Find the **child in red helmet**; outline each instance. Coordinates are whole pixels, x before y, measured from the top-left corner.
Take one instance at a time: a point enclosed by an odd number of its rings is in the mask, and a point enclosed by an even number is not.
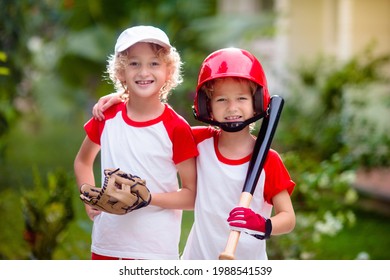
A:
[[[290,196],[295,186],[278,153],[270,149],[249,208],[236,207],[242,190],[256,138],[251,132],[253,123],[264,116],[270,100],[265,74],[259,61],[248,51],[236,48],[225,48],[212,53],[203,62],[200,70],[194,105],[195,118],[213,126],[195,126],[192,129],[199,152],[197,159],[197,192],[194,211],[194,222],[181,259],[217,259],[224,250],[230,230],[234,229],[247,233],[241,235],[235,253],[235,259],[267,259],[266,246],[266,239],[273,235],[289,233],[295,227],[295,215]],[[106,100],[95,106],[95,111],[102,107]]]
[[[200,69],[194,107],[195,118],[218,127],[192,127],[199,153],[197,160],[197,196],[195,202],[195,220],[182,256],[183,259],[217,259],[225,247],[230,228],[248,233],[241,235],[235,254],[235,259],[267,259],[265,239],[269,238],[270,234],[277,235],[290,232],[295,227],[295,216],[290,196],[295,185],[276,150],[270,150],[251,202],[250,208],[236,207],[243,187],[249,163],[256,139],[251,133],[251,124],[265,115],[270,99],[265,74],[259,61],[248,51],[235,48],[225,48],[210,54],[204,61]],[[271,217],[272,208],[274,208],[275,215]]]

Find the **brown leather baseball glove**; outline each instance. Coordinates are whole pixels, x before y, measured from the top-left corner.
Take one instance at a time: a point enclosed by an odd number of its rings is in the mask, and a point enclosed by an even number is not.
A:
[[[113,214],[122,215],[147,206],[151,200],[151,195],[149,190],[146,186],[145,180],[144,180],[137,176],[123,172],[119,168],[115,169],[104,169],[105,178],[103,187],[99,188],[88,184],[83,184],[80,189],[80,197],[83,202],[99,210]]]

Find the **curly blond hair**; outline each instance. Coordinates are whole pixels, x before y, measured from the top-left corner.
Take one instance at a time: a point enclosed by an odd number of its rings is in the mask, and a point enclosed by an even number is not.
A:
[[[172,47],[169,49],[163,47],[157,44],[152,43],[148,43],[158,58],[163,60],[167,65],[169,73],[169,79],[165,82],[164,86],[160,90],[160,99],[162,102],[166,102],[171,91],[183,82],[182,71],[182,64],[181,58],[176,48]],[[128,55],[128,49],[119,53],[110,55],[107,61],[106,73],[109,79],[117,92],[124,92],[124,98],[126,98],[127,88],[124,82],[118,79],[119,73],[125,70],[125,66],[128,65],[129,60]]]

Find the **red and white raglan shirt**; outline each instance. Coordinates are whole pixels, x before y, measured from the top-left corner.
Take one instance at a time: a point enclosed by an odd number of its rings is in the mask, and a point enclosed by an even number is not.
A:
[[[181,259],[206,260],[217,260],[220,253],[224,251],[230,230],[227,220],[229,213],[238,203],[244,183],[251,155],[241,159],[233,160],[224,157],[218,150],[218,141],[220,130],[210,127],[193,127],[193,133],[198,147],[199,155],[197,159],[197,194],[194,212],[194,223],[189,236]],[[277,152],[270,149],[250,205],[252,210],[267,218],[271,217],[272,205],[272,198],[282,190],[286,190],[291,194],[295,185]],[[267,259],[265,240],[260,240],[248,234],[241,234],[235,254],[236,259]]]
[[[162,115],[155,119],[144,122],[137,122],[132,120],[127,116],[125,103],[120,103],[108,109],[105,113],[105,121],[90,119],[84,126],[86,133],[91,140],[101,146],[101,169],[102,183],[104,179],[104,168],[119,168],[124,171],[145,179],[147,186],[152,193],[174,192],[179,189],[176,164],[198,155],[197,149],[188,123],[167,104]],[[178,245],[180,239],[182,210],[163,209],[149,204],[147,207],[139,209],[125,215],[114,215],[103,212],[94,218],[91,249],[93,253],[101,255],[121,258],[144,259],[179,259]]]

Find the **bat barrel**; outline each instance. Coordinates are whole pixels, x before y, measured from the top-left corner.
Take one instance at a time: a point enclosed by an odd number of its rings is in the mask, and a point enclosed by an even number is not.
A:
[[[269,112],[267,116],[263,120],[258,137],[263,141],[256,141],[253,153],[252,154],[252,158],[249,164],[247,175],[243,188],[243,192],[248,192],[252,194],[254,193],[258,179],[259,179],[267,155],[272,142],[284,103],[284,99],[279,96],[275,95],[271,97],[269,108]]]

